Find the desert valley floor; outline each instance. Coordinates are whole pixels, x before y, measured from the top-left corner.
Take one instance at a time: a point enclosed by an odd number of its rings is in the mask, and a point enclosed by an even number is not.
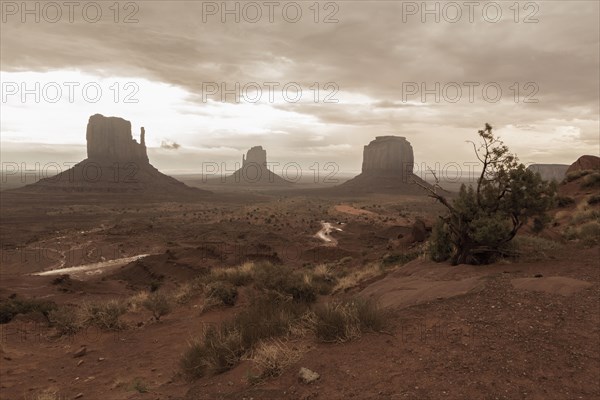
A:
[[[431,262],[425,254],[428,231],[442,208],[426,196],[376,195],[317,195],[294,190],[225,192],[177,201],[170,198],[140,199],[135,195],[46,194],[41,202],[38,193],[2,191],[1,223],[3,248],[0,295],[3,304],[33,301],[75,311],[92,305],[118,301],[122,306],[118,327],[93,324],[68,331],[68,321],[44,312],[15,313],[1,322],[1,399],[397,399],[592,399],[600,397],[600,295],[598,245],[565,240],[561,233],[576,214],[599,209],[586,203],[594,191],[580,190],[575,181],[559,189],[575,199],[573,204],[552,211],[554,224],[537,236],[528,226],[518,235],[519,255],[484,267]],[[384,310],[385,324],[379,328],[351,333],[346,340],[320,340],[301,318],[284,334],[267,342],[286,357],[271,360],[254,347],[222,370],[190,378],[182,368],[182,355],[211,327],[232,319],[250,305],[260,290],[258,269],[276,265],[322,284],[311,307],[347,299],[372,299]],[[255,271],[226,287],[235,294],[229,301],[215,302],[209,293],[215,282],[202,277],[219,275],[226,278],[234,270]],[[154,292],[169,296],[172,306],[157,320],[142,301]],[[320,376],[312,382],[298,378],[299,368],[307,368]]]

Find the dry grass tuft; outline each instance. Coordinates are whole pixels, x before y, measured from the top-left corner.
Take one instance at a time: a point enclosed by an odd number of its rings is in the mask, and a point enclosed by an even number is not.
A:
[[[299,361],[305,349],[299,346],[292,346],[278,339],[274,339],[259,344],[252,354],[250,358],[256,366],[258,370],[258,374],[251,377],[251,382],[261,381],[270,377],[277,377],[281,375],[287,367]]]
[[[373,302],[360,299],[356,299],[347,301],[328,303],[315,308],[310,318],[312,329],[318,339],[324,342],[336,342],[340,343],[345,342],[359,338],[366,331],[380,331],[385,327],[386,317],[383,311]]]
[[[83,303],[79,310],[82,322],[84,326],[95,326],[104,330],[120,330],[125,328],[125,324],[120,320],[120,316],[124,314],[127,310],[127,306],[123,302],[116,300],[112,300],[102,303]]]
[[[351,273],[339,279],[337,283],[333,289],[333,294],[341,291],[344,292],[359,285],[363,281],[372,278],[381,274],[382,272],[380,267],[376,264],[368,264],[365,268],[351,272]]]
[[[130,297],[127,304],[130,311],[135,312],[142,310],[144,308],[144,304],[147,300],[150,294],[148,291],[141,291]]]

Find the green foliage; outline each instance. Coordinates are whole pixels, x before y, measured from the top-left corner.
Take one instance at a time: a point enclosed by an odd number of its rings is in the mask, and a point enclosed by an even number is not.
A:
[[[545,213],[555,202],[556,183],[543,181],[540,175],[529,170],[522,164],[518,160],[500,140],[494,137],[491,126],[486,124],[485,129],[478,132],[482,142],[479,148],[473,143],[476,155],[483,167],[475,187],[462,185],[458,197],[452,203],[433,191],[431,195],[448,208],[448,215],[443,218],[453,249],[451,260],[453,264],[469,263],[482,264],[492,262],[498,254],[502,254],[507,243],[512,240],[520,228],[531,218],[539,218],[538,225],[546,220]]]
[[[443,220],[438,219],[433,227],[431,237],[430,237],[428,250],[430,256],[433,261],[440,262],[448,260],[452,254],[453,248],[449,231]]]

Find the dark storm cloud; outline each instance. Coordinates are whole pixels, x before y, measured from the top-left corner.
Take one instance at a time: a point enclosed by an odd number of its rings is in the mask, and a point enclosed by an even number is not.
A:
[[[334,81],[343,93],[367,97],[369,101],[341,102],[337,104],[276,104],[277,109],[313,117],[316,121],[356,133],[362,129],[363,135],[349,140],[332,133],[323,134],[319,145],[325,147],[341,143],[364,143],[366,138],[381,134],[415,132],[422,136],[416,142],[428,142],[437,129],[473,130],[474,126],[489,120],[499,126],[513,124],[537,126],[555,118],[565,124],[589,121],[580,125],[582,143],[597,143],[599,45],[598,2],[586,1],[558,2],[539,2],[538,23],[515,23],[509,13],[499,23],[488,23],[479,17],[471,24],[464,18],[456,24],[443,21],[422,23],[418,15],[402,22],[402,2],[339,2],[338,24],[313,23],[310,13],[298,23],[287,23],[276,13],[276,23],[220,22],[218,16],[202,23],[202,2],[155,1],[139,3],[138,24],[113,23],[109,18],[93,25],[80,19],[74,23],[19,23],[14,19],[2,24],[1,69],[5,71],[68,69],[76,68],[106,76],[116,75],[137,76],[182,87],[188,91],[193,108],[181,112],[205,114],[206,104],[201,100],[202,82],[260,82],[297,82],[305,87]],[[418,94],[405,101],[405,84],[411,82],[431,88],[436,84],[479,82],[475,102],[422,101]],[[296,131],[288,126],[276,126],[278,145],[296,145],[314,149],[318,132]],[[491,81],[503,89],[502,101],[495,103],[482,101],[480,88]],[[523,104],[522,99],[529,91],[523,87],[528,82],[536,83],[538,104]],[[513,100],[515,81],[519,89],[519,103]],[[266,140],[273,140],[273,135],[264,133]],[[258,137],[247,138],[247,145]],[[424,132],[425,122],[432,127]]]

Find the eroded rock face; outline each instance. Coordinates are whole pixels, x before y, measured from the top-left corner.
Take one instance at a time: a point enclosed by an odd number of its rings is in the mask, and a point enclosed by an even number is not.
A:
[[[580,158],[568,168],[567,173],[569,173],[581,170],[596,170],[600,169],[600,158],[596,156],[590,155],[585,155]]]
[[[133,139],[130,122],[124,119],[116,117],[106,117],[100,114],[95,114],[89,118],[86,133],[88,160],[98,161],[123,162],[143,162],[148,163],[148,158],[145,143],[145,132],[143,127],[141,131],[140,143]]]
[[[410,175],[413,171],[414,157],[412,147],[405,137],[393,136],[379,136],[364,147],[363,155],[362,174],[373,174],[386,175],[390,174],[397,175]]]
[[[246,167],[252,164],[258,165],[258,166],[266,168],[266,150],[261,147],[263,146],[255,146],[250,148],[247,153],[245,157],[243,156],[242,164],[242,168]]]

